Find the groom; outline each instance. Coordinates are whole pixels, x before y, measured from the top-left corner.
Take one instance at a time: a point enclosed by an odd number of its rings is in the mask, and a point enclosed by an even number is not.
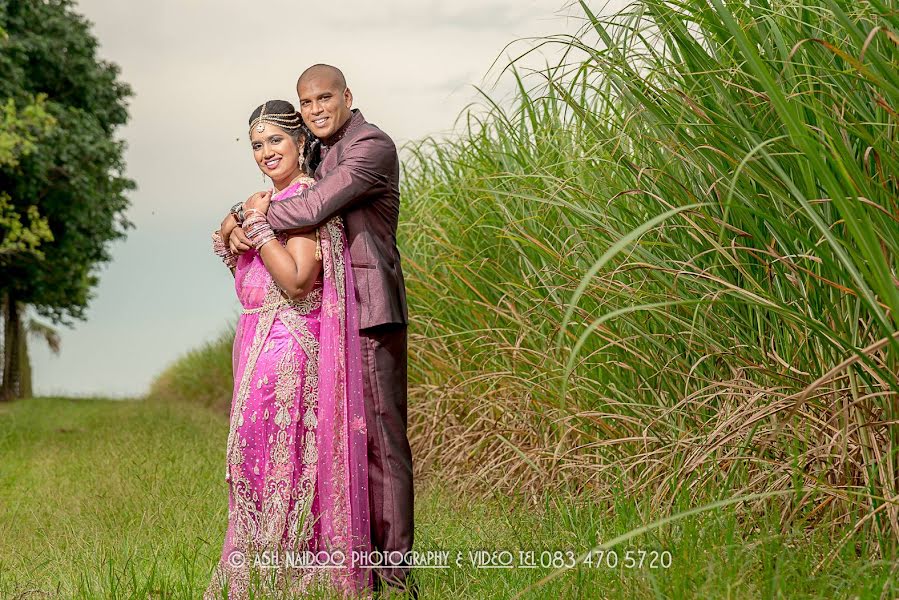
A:
[[[340,69],[319,63],[304,71],[297,82],[301,116],[309,128],[322,142],[320,164],[315,173],[316,185],[299,195],[269,205],[269,195],[260,193],[251,197],[243,206],[267,212],[268,221],[275,231],[291,230],[310,231],[337,213],[343,215],[360,309],[360,332],[363,367],[363,385],[368,426],[369,487],[373,547],[378,551],[404,554],[413,548],[413,498],[412,457],[407,435],[407,311],[404,283],[396,241],[399,207],[399,162],[396,147],[389,136],[365,120],[359,109],[352,109],[352,94]],[[406,564],[396,568],[383,568],[376,571],[375,589],[385,585],[417,595]],[[239,226],[231,233],[231,247],[239,252],[251,246]]]

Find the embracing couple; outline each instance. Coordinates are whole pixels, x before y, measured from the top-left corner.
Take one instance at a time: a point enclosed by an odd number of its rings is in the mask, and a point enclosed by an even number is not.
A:
[[[299,112],[286,100],[268,100],[255,109],[248,120],[253,159],[274,187],[234,206],[213,236],[213,248],[235,276],[235,289],[242,306],[233,349],[234,390],[231,405],[225,477],[229,487],[228,524],[222,555],[203,598],[246,598],[250,587],[289,598],[322,591],[327,596],[371,597],[376,591],[418,595],[404,557],[413,545],[413,499],[412,460],[407,434],[407,307],[396,237],[399,209],[399,160],[394,142],[352,107],[353,96],[340,69],[327,65],[313,65],[298,79]]]

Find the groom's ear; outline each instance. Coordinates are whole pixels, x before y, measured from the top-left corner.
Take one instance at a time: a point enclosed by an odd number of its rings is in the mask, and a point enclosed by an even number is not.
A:
[[[345,90],[344,95],[344,100],[347,108],[352,108],[353,97],[352,94],[351,90],[347,87]]]

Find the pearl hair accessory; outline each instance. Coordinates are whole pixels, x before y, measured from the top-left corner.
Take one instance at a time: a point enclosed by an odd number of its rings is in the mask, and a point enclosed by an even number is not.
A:
[[[270,123],[283,129],[293,130],[302,126],[302,119],[298,113],[273,113],[266,114],[267,103],[263,103],[261,110],[260,115],[249,124],[251,130],[255,127],[256,131],[260,133],[264,132],[266,123]]]

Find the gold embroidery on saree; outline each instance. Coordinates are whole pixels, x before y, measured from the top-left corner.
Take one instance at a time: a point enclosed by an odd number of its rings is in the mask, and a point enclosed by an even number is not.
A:
[[[317,420],[319,344],[306,325],[306,320],[296,311],[283,310],[278,314],[279,319],[297,342],[305,351],[307,358],[303,381],[302,403],[303,411],[302,470],[296,486],[292,491],[293,508],[287,518],[287,547],[295,550],[302,549],[312,537],[314,524],[311,518],[311,509],[316,483],[317,443],[315,435]],[[318,286],[302,300],[307,313],[320,306],[322,289]]]
[[[254,336],[232,409],[227,455],[227,474],[231,476],[234,501],[233,520],[233,545],[248,555],[264,550],[280,548],[286,527],[289,546],[298,548],[310,539],[313,532],[311,521],[297,532],[298,515],[311,509],[315,483],[315,440],[318,343],[308,330],[302,316],[320,306],[321,288],[316,289],[301,301],[279,306],[275,304],[282,293],[271,281],[263,303],[275,306],[261,313],[255,328]],[[282,322],[301,323],[305,333],[299,341],[307,356],[302,399],[305,431],[302,441],[303,467],[298,486],[290,486],[294,473],[290,466],[287,430],[291,423],[290,408],[296,396],[298,380],[298,363],[292,340],[276,366],[277,375],[273,425],[279,429],[274,436],[270,435],[270,471],[263,486],[263,499],[259,498],[241,468],[245,460],[243,449],[248,443],[241,433],[252,379],[261,350],[273,348],[274,340],[267,340],[273,324],[280,312]],[[243,587],[243,573],[220,565],[216,576],[235,576],[238,589]],[[268,377],[257,379],[257,389],[268,382]],[[294,502],[294,507],[288,515],[288,504]],[[266,407],[264,418],[268,421],[270,414]],[[253,472],[258,475],[258,465]],[[262,511],[258,509],[261,499]]]
[[[322,287],[317,287],[300,302],[277,305],[281,291],[270,281],[263,304],[274,308],[261,311],[233,407],[227,452],[229,473],[233,474],[234,521],[233,544],[248,556],[253,552],[271,548],[281,548],[282,536],[285,549],[303,549],[313,537],[311,509],[316,488],[318,453],[316,438],[319,376],[319,342],[311,333],[303,316],[320,307],[324,316],[339,318],[337,348],[346,348],[345,329],[346,291],[342,240],[343,222],[336,217],[326,224],[327,235],[321,235],[324,277],[333,277],[337,288],[337,302],[322,302]],[[268,352],[276,347],[275,340],[267,340],[275,319],[282,323],[290,334],[288,347],[276,366],[277,377],[274,387],[275,401],[271,415],[265,410],[264,421],[273,415],[266,479],[260,499],[245,476],[243,447],[248,443],[241,432],[253,374],[261,351]],[[342,441],[346,439],[346,366],[343,352],[337,352],[333,463],[334,489],[332,498],[335,514],[331,515],[337,535],[337,548],[349,549],[347,518],[349,514],[347,452]],[[209,590],[227,580],[239,597],[244,597],[249,583],[247,569],[236,569],[224,562],[218,565]],[[285,581],[279,573],[277,581],[300,593],[316,580],[327,586],[334,584],[327,571],[302,569],[291,572]],[[294,341],[305,353],[301,407],[292,419],[291,408],[297,395],[299,360],[293,346]],[[302,447],[302,463],[296,467],[292,466],[289,453],[292,441],[297,450]],[[351,427],[357,432],[364,428],[358,416]],[[258,382],[258,387],[269,383],[264,376]],[[249,419],[256,422],[256,411]],[[298,436],[291,441],[290,434]]]
[[[268,335],[275,318],[275,311],[261,314],[255,328],[253,341],[246,364],[243,371],[240,384],[235,394],[226,452],[228,465],[237,466],[241,464],[243,457],[238,445],[234,443],[237,431],[243,424],[243,412],[250,392],[249,387],[251,378],[263,344]],[[273,301],[282,295],[279,289],[271,280],[266,292],[265,301]],[[230,466],[226,470],[226,479],[230,478]]]
[[[337,348],[346,348],[345,329],[346,331],[345,312],[347,292],[345,284],[345,266],[342,248],[343,224],[341,218],[333,218],[326,225],[330,239],[327,263],[332,263],[333,277],[337,293],[337,304],[336,311],[339,321],[338,334],[339,338]],[[333,496],[335,512],[332,516],[334,523],[334,530],[338,533],[336,543],[339,548],[349,549],[349,540],[342,534],[348,531],[347,518],[349,512],[347,457],[345,444],[339,442],[333,452],[333,470],[335,481]],[[345,385],[346,375],[345,352],[337,352],[337,371],[335,395],[338,400],[335,404],[335,440],[345,440],[347,435],[345,427],[346,390]]]

